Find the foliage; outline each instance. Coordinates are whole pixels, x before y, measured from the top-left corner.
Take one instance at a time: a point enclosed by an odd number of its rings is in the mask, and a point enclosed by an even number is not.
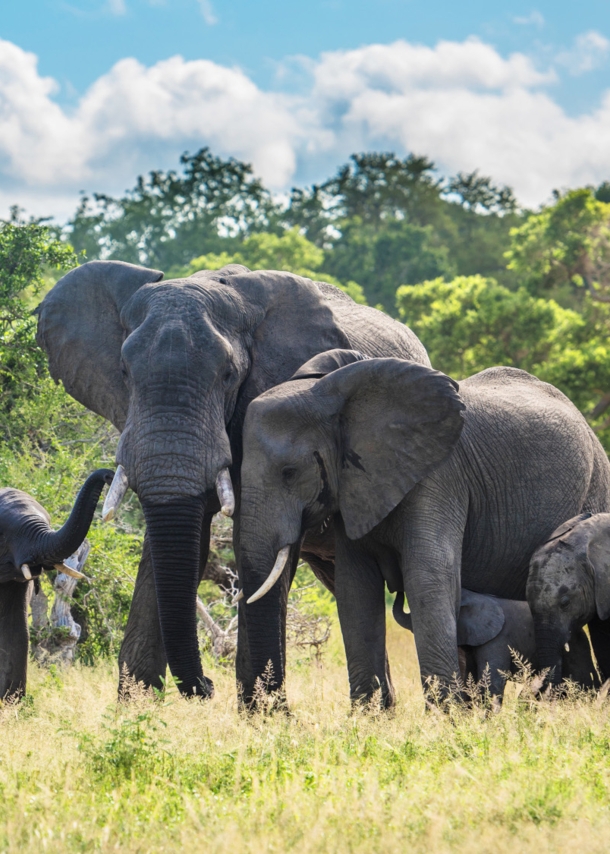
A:
[[[180,160],[183,173],[152,171],[147,178],[139,176],[134,188],[118,199],[104,194],[94,194],[93,200],[84,196],[69,228],[70,240],[78,251],[85,251],[88,259],[103,257],[165,268],[186,264],[201,253],[218,251],[223,244],[233,246],[251,232],[270,228],[276,215],[276,207],[269,193],[255,177],[250,166],[232,158],[225,160],[212,154],[208,148],[202,148],[195,155],[183,154]]]
[[[608,288],[610,269],[610,204],[597,198],[592,188],[586,187],[556,195],[555,203],[542,209],[540,213],[530,216],[525,223],[511,232],[511,246],[506,254],[509,269],[513,270],[533,294],[557,293],[565,300],[570,298],[576,288],[585,285],[595,292],[595,287]]]

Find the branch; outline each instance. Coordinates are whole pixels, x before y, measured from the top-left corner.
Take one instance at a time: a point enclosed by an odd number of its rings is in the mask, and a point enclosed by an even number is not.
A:
[[[606,296],[601,294],[595,290],[592,284],[589,280],[587,276],[583,275],[582,276],[583,281],[592,299],[604,303],[610,303],[610,296]]]

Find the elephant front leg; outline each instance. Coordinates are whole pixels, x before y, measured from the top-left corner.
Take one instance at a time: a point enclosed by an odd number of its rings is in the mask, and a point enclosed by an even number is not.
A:
[[[385,582],[375,559],[338,532],[335,568],[335,591],[339,617],[346,655],[351,699],[353,703],[369,703],[380,691],[382,707],[388,708],[395,704],[395,692],[391,680],[386,650],[385,598]]]
[[[457,615],[459,608],[460,558],[454,549],[436,544],[434,549],[428,541],[424,549],[411,551],[403,571],[406,594],[411,612],[414,637],[417,651],[423,688],[427,699],[432,702],[443,701],[455,690],[460,671],[457,642]]]
[[[28,593],[29,584],[15,581],[0,584],[0,699],[19,698],[23,696],[26,690],[29,638],[27,615]]]

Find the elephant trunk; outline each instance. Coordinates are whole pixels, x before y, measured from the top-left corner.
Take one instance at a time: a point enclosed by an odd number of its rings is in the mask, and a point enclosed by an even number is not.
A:
[[[564,646],[567,641],[567,635],[553,624],[546,624],[536,625],[535,632],[538,669],[543,670],[548,670],[548,682],[553,685],[557,685],[561,683],[563,677],[562,668],[562,655]]]
[[[48,531],[44,532],[37,541],[36,549],[44,563],[60,563],[75,552],[83,542],[89,530],[98,501],[104,486],[112,482],[114,472],[108,469],[100,469],[93,472],[87,479],[79,492],[68,520],[58,532]]]
[[[166,655],[171,672],[178,683],[181,693],[190,696],[210,697],[213,693],[213,684],[204,677],[201,664],[197,633],[196,602],[199,573],[201,534],[204,511],[204,500],[200,497],[187,497],[162,504],[142,503],[150,544],[162,637]]]
[[[286,646],[286,618],[288,594],[290,583],[290,573],[287,567],[277,581],[265,595],[249,604],[240,605],[246,609],[248,644],[250,653],[252,684],[241,686],[244,702],[248,705],[255,703],[258,692],[269,693],[283,691],[285,676]],[[267,576],[261,574],[261,568],[265,568],[268,574],[277,556],[271,549],[254,553],[242,550],[242,562],[244,598],[248,599],[259,590]]]

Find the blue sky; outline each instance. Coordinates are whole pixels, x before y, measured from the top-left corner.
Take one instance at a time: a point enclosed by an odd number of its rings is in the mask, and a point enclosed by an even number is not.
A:
[[[175,165],[181,151],[208,144],[217,152],[247,159],[275,190],[328,176],[353,150],[380,148],[429,154],[445,173],[476,168],[502,182],[511,183],[527,204],[543,203],[553,188],[610,178],[610,1],[594,0],[528,3],[450,2],[415,2],[408,0],[311,0],[307,3],[266,0],[32,0],[21,3],[4,1],[0,22],[0,214],[14,201],[35,212],[67,216],[81,190],[119,192],[132,184],[137,172]]]

